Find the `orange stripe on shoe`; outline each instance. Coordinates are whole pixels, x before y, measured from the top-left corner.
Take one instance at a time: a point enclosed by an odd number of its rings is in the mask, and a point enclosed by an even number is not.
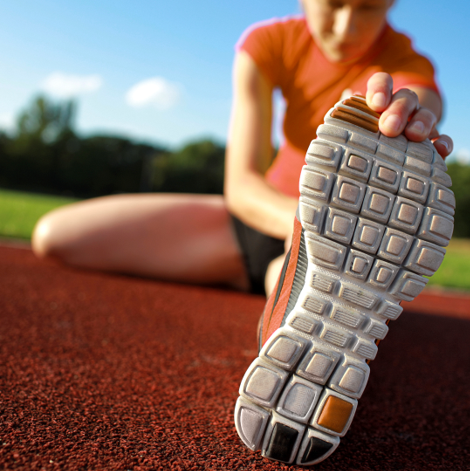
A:
[[[268,323],[269,325],[269,320],[271,319],[273,310],[274,308],[274,304],[276,297],[276,292],[277,294],[279,288],[279,284],[281,280],[281,277],[278,277],[278,279],[274,288],[270,296],[267,301],[262,318],[264,320],[259,324],[264,328]],[[264,339],[262,343],[263,345],[264,343]],[[267,317],[269,319],[264,319]]]
[[[345,105],[355,108],[368,114],[376,118],[380,118],[380,113],[374,111],[370,108],[367,105],[364,101],[353,96],[354,97],[352,97],[341,102]]]
[[[339,119],[361,127],[369,131],[374,133],[378,132],[378,120],[371,116],[367,115],[363,116],[355,113],[352,110],[348,111],[340,109],[334,109],[331,115],[332,118]]]
[[[262,335],[262,339],[261,344],[263,345],[273,332],[279,328],[282,322],[289,299],[296,270],[300,244],[302,233],[302,225],[295,217],[293,237],[290,256],[282,287],[276,304],[274,304],[279,285],[280,279],[278,281],[275,288],[270,297],[266,306],[264,316],[269,318],[263,320]]]

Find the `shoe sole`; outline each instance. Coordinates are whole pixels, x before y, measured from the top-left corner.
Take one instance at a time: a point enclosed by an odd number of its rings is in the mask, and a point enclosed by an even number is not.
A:
[[[307,466],[321,462],[334,451],[349,428],[369,376],[369,362],[375,358],[378,344],[387,334],[389,321],[397,319],[401,312],[400,301],[412,301],[423,289],[428,280],[422,276],[431,276],[440,266],[452,234],[455,201],[445,163],[429,141],[414,143],[401,136],[389,139],[378,131],[378,114],[369,109],[362,97],[352,97],[334,106],[327,114],[308,150],[300,179],[300,197],[297,217],[303,228],[294,282],[285,315],[280,327],[270,336],[242,380],[235,409],[235,423],[239,436],[248,448],[261,451],[264,458]]]

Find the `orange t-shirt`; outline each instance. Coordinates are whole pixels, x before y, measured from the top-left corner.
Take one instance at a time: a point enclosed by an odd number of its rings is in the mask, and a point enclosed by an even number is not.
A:
[[[415,52],[408,37],[395,31],[388,24],[372,48],[360,61],[348,66],[330,62],[325,57],[315,43],[304,17],[294,17],[281,20],[273,20],[255,25],[247,30],[242,36],[237,45],[237,49],[246,51],[253,59],[262,72],[275,88],[280,88],[286,103],[286,108],[283,125],[284,141],[273,163],[267,172],[266,179],[283,194],[299,197],[298,183],[305,154],[311,140],[316,137],[316,128],[321,124],[327,111],[339,101],[344,90],[348,89],[365,94],[367,81],[375,72],[384,71],[390,73],[393,78],[395,90],[412,85],[417,85],[429,88],[439,93],[434,77],[434,68],[429,60]]]

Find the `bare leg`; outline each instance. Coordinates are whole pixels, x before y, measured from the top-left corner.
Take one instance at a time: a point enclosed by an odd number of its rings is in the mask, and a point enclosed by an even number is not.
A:
[[[53,211],[44,216],[38,223],[33,234],[33,249],[38,256],[57,258],[66,263],[81,267],[140,275],[175,281],[209,284],[219,283],[246,290],[249,285],[241,254],[231,228],[230,218],[221,195],[144,194],[140,195],[123,195],[103,197],[73,204]]]
[[[283,266],[286,255],[286,252],[284,254],[271,261],[268,267],[265,278],[265,286],[266,296],[269,297],[274,289],[278,279]]]
[[[282,269],[287,253],[291,247],[292,241],[292,233],[285,241],[285,250],[284,254],[271,261],[268,267],[265,277],[265,290],[268,298],[274,289]]]

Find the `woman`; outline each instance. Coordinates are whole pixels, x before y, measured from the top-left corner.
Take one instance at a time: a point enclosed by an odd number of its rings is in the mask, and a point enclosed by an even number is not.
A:
[[[86,268],[123,272],[169,280],[205,284],[218,283],[244,290],[273,292],[290,240],[299,197],[298,183],[306,149],[325,113],[345,94],[363,93],[372,112],[382,112],[377,126],[384,136],[397,137],[403,132],[410,141],[420,142],[431,136],[438,152],[445,158],[453,149],[450,137],[438,135],[435,126],[441,116],[442,104],[430,62],[412,50],[409,39],[393,31],[385,21],[393,0],[301,0],[306,17],[274,21],[250,29],[239,42],[234,67],[234,98],[226,160],[225,195],[127,195],[98,198],[57,209],[40,220],[34,232],[33,247],[37,255],[57,258],[67,263]],[[269,299],[260,327],[261,358],[254,360],[241,384],[242,397],[236,402],[235,421],[242,440],[251,450],[262,448],[265,457],[290,463],[313,464],[325,458],[335,449],[353,418],[355,407],[368,379],[368,360],[375,358],[375,338],[383,338],[387,330],[385,318],[396,318],[400,311],[391,301],[398,302],[391,294],[370,295],[349,277],[326,302],[315,292],[306,302],[313,314],[309,317],[302,305],[296,312],[300,289],[293,297],[303,229],[297,219],[291,251],[274,295]],[[273,164],[271,143],[272,95],[274,88],[281,88],[287,103],[284,125],[285,140]],[[332,280],[320,270],[317,275],[326,290]],[[412,292],[415,273],[404,273],[413,277],[407,289]],[[363,254],[370,265],[377,262],[372,256]],[[334,242],[326,241],[322,247],[339,247]],[[328,304],[328,316],[318,309]],[[323,327],[314,336],[314,323]],[[356,306],[366,306],[364,315]],[[305,417],[296,421],[301,410]],[[353,327],[345,330],[344,321]],[[380,312],[371,311],[379,305]]]
[[[127,273],[175,281],[205,284],[222,284],[243,290],[262,291],[264,280],[267,294],[272,291],[284,257],[283,240],[288,245],[298,198],[291,182],[298,180],[303,155],[326,111],[338,100],[345,89],[366,94],[369,107],[381,113],[380,130],[387,136],[398,136],[404,129],[408,138],[415,141],[438,136],[435,126],[441,116],[442,102],[432,77],[432,67],[427,60],[412,51],[406,38],[394,32],[387,26],[386,17],[393,0],[300,0],[306,17],[273,23],[253,31],[239,43],[234,65],[234,98],[227,153],[225,195],[145,194],[109,196],[77,203],[52,211],[39,221],[33,234],[33,249],[39,257],[51,257],[79,267]],[[273,167],[271,138],[272,94],[274,87],[280,86],[287,97],[287,107],[284,125],[286,140]],[[441,135],[434,144],[443,158],[452,151],[452,140]],[[262,255],[257,248],[254,258],[247,254],[253,236],[258,247],[268,247],[267,253]],[[280,57],[289,76],[276,78],[274,69]],[[280,55],[262,53],[277,47],[282,50]],[[235,231],[232,214],[244,224],[235,221]],[[397,54],[405,47],[407,54]],[[321,65],[310,70],[312,63]],[[290,52],[291,42],[296,49]],[[295,162],[293,171],[289,162]]]

